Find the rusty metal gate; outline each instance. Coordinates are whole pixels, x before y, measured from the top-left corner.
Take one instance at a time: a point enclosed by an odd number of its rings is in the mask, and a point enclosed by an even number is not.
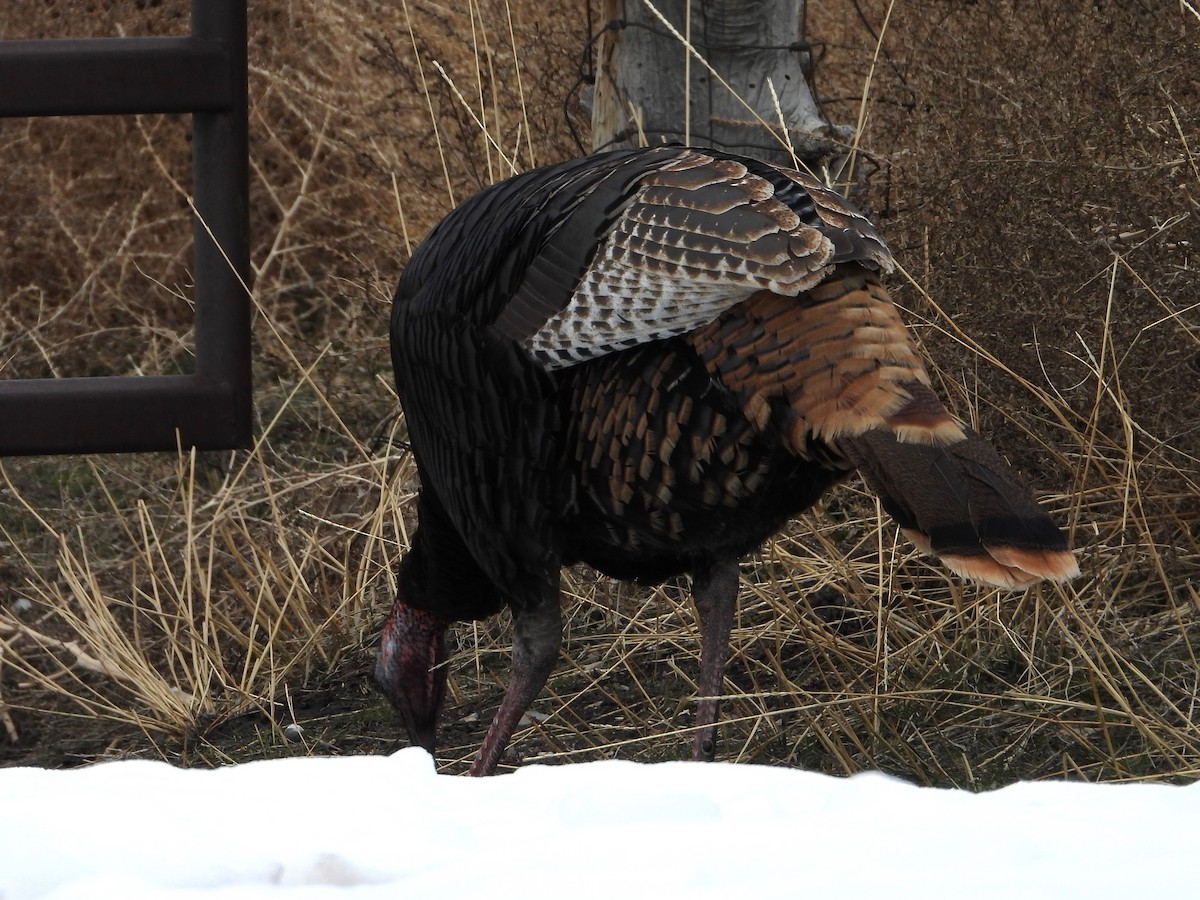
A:
[[[0,454],[23,454],[174,450],[177,446],[216,449],[246,446],[251,435],[251,392],[250,388],[246,0],[191,0],[191,32],[188,36],[0,41],[0,117],[191,113],[194,216],[195,370],[192,374],[0,380]]]

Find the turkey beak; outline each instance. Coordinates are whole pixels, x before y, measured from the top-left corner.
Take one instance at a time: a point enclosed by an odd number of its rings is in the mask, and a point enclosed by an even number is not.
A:
[[[383,630],[380,652],[375,669],[375,680],[397,711],[411,741],[432,754],[435,746],[437,716],[442,702],[446,680],[446,657],[444,637],[447,623],[428,613],[397,603]]]

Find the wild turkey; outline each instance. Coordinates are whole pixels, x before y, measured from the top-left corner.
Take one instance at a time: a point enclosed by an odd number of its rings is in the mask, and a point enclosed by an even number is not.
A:
[[[700,694],[693,756],[714,757],[717,709],[738,587],[737,561],[856,468],[913,543],[962,575],[1009,589],[1078,574],[1067,541],[992,447],[946,412],[879,276],[893,261],[873,226],[843,199],[804,174],[712,150],[662,147],[609,153],[533,170],[487,188],[449,214],[416,250],[397,288],[391,320],[392,360],[421,484],[418,527],[398,570],[398,593],[384,629],[376,677],[416,743],[432,751],[446,677],[444,635],[449,624],[512,609],[514,633],[512,680],[469,772],[488,775],[555,664],[560,640],[559,567],[580,560],[611,576],[651,583],[688,572],[702,630]]]

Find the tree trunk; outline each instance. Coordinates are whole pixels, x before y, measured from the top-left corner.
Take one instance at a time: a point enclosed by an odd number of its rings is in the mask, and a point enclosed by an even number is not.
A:
[[[805,0],[602,0],[603,17],[608,26],[599,40],[593,112],[593,150],[673,142],[735,151],[780,164],[794,165],[793,156],[814,167],[840,152],[853,130],[828,124],[815,102],[809,83],[810,56],[803,38]]]

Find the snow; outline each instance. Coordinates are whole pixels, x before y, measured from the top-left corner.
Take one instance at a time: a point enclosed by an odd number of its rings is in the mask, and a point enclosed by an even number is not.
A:
[[[149,761],[110,762],[76,770],[0,769],[0,900],[41,897],[58,900],[248,898],[508,898],[705,898],[818,896],[954,898],[1188,896],[1195,890],[1193,854],[1200,827],[1200,786],[1023,783],[985,794],[916,787],[876,773],[837,778],[783,768],[682,762],[651,765],[615,761],[550,767],[533,765],[489,780],[436,775],[429,755],[412,748],[388,757],[302,758],[255,762],[213,770],[181,769]]]

